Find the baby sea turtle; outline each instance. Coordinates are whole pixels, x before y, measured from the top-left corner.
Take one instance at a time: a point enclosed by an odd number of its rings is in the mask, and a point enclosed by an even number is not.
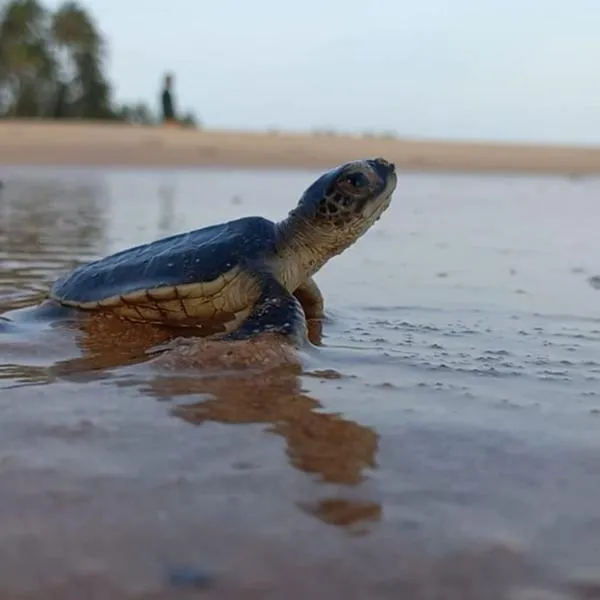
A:
[[[225,339],[244,339],[263,332],[274,331],[289,337],[298,344],[306,340],[306,320],[323,318],[323,295],[312,277],[327,261],[350,246],[376,222],[389,205],[397,182],[394,165],[381,158],[349,161],[323,174],[306,189],[295,208],[281,222],[275,223],[263,217],[251,216],[176,235],[122,251],[78,267],[54,283],[48,295],[51,302],[82,311],[111,313],[128,320],[177,327],[195,328],[200,334]]]

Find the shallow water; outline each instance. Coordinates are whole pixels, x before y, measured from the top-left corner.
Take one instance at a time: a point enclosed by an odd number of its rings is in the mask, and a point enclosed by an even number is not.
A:
[[[370,233],[316,275],[328,303],[323,346],[295,354],[268,341],[237,348],[230,358],[191,340],[165,340],[156,331],[91,320],[81,331],[33,325],[0,333],[0,557],[7,568],[0,577],[0,589],[77,595],[84,584],[120,597],[162,597],[168,564],[190,564],[214,574],[214,595],[244,593],[261,599],[271,593],[311,594],[331,598],[397,597],[399,590],[415,598],[600,598],[600,293],[593,282],[600,271],[600,179],[401,174],[392,206]],[[22,169],[0,171],[0,313],[32,304],[58,275],[78,263],[179,231],[247,214],[282,218],[317,172]],[[166,342],[168,351],[155,356],[146,352]]]

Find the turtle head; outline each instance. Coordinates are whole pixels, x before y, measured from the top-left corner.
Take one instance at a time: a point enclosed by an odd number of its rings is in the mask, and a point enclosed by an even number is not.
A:
[[[352,244],[376,222],[389,205],[397,182],[395,165],[382,158],[375,158],[348,162],[333,169],[322,175],[306,189],[293,213],[297,217],[311,229],[314,243],[330,247],[330,254],[336,254]]]

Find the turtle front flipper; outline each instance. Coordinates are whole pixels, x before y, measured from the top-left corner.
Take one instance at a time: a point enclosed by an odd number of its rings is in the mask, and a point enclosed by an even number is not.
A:
[[[226,340],[237,340],[248,339],[263,333],[271,332],[281,334],[298,346],[304,345],[308,341],[306,320],[303,308],[298,299],[287,291],[278,281],[273,278],[264,284],[261,295],[249,315],[236,330],[219,339]]]
[[[294,295],[299,301],[303,308],[307,319],[322,319],[324,316],[324,300],[320,289],[314,279],[310,278],[295,290]]]
[[[321,291],[314,279],[311,277],[301,285],[294,291],[294,295],[300,303],[304,311],[307,321],[308,333],[308,337],[311,342],[316,345],[321,345],[322,337],[322,328],[324,316],[324,299]]]

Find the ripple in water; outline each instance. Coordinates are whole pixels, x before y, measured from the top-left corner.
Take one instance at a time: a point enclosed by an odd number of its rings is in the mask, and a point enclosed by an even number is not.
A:
[[[41,507],[40,485],[64,495],[79,485],[87,501],[70,510],[69,519],[94,523],[84,507],[122,495],[133,503],[111,504],[111,515],[128,531],[139,516],[148,531],[160,536],[155,514],[169,512],[167,537],[190,530],[199,513],[225,528],[234,525],[302,545],[302,532],[310,532],[309,553],[326,552],[331,528],[361,534],[356,545],[372,552],[392,539],[396,548],[431,568],[429,544],[449,558],[459,545],[478,556],[474,541],[519,547],[522,555],[574,574],[585,568],[599,568],[600,543],[593,524],[599,522],[598,441],[600,382],[598,295],[585,274],[597,272],[600,241],[595,230],[599,182],[553,178],[405,175],[389,213],[357,245],[327,265],[317,276],[329,306],[322,347],[296,352],[264,340],[227,351],[152,329],[91,320],[82,327],[6,328],[0,335],[0,410],[5,444],[0,457],[0,489],[10,490],[13,505]],[[217,171],[174,172],[8,170],[0,203],[0,311],[36,303],[57,275],[83,261],[186,229],[247,214],[283,218],[316,173]],[[14,484],[3,456],[8,454],[35,483],[36,500]],[[56,509],[43,508],[44,524],[61,518]],[[148,547],[137,543],[138,553],[148,558]]]

